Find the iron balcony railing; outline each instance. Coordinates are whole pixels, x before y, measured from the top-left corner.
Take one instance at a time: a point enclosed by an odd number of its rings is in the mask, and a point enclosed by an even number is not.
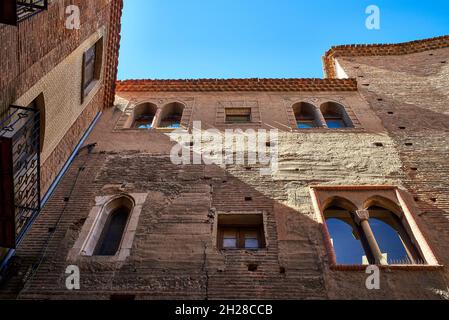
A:
[[[0,247],[15,248],[24,235],[25,231],[39,213],[41,205],[40,192],[40,112],[35,109],[12,106],[7,116],[0,123]]]
[[[47,10],[48,6],[48,0],[0,0],[0,23],[17,26],[20,22],[44,10]]]

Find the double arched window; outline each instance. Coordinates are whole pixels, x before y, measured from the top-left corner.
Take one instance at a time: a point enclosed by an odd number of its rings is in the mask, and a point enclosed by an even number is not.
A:
[[[336,262],[343,265],[378,264],[399,265],[424,264],[423,260],[405,228],[402,222],[402,211],[393,201],[377,196],[364,201],[364,210],[358,210],[356,206],[347,199],[336,197],[326,200],[323,213],[336,257]]]
[[[353,127],[352,121],[346,112],[344,106],[335,102],[327,102],[322,104],[320,108],[318,108],[314,105],[306,102],[300,102],[293,105],[293,110],[296,122],[296,127],[299,129],[322,128],[337,129]]]
[[[145,103],[137,105],[134,109],[132,116],[132,123],[131,127],[137,129],[151,129],[155,128],[168,129],[176,129],[181,128],[181,124],[184,111],[185,107],[182,103],[177,102],[173,102],[166,105],[159,109],[155,104],[149,103]]]

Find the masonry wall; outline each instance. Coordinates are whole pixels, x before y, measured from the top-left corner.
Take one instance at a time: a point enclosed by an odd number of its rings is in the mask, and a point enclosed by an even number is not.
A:
[[[440,298],[433,290],[444,290],[447,285],[442,271],[410,271],[388,270],[382,273],[381,291],[368,291],[365,286],[366,274],[362,271],[331,271],[321,229],[313,209],[309,191],[310,185],[394,185],[405,189],[408,178],[402,167],[400,154],[394,141],[382,127],[380,120],[357,92],[272,93],[268,92],[248,93],[153,92],[149,93],[123,93],[116,109],[106,111],[86,143],[98,143],[92,152],[82,151],[37,221],[15,257],[15,273],[1,293],[5,296],[14,296],[20,292],[19,298],[108,299],[114,294],[134,296],[138,299],[215,299],[222,298],[321,299]],[[200,120],[212,128],[217,118],[216,106],[225,101],[258,101],[263,124],[252,128],[277,128],[281,131],[279,143],[279,170],[275,175],[261,176],[257,166],[173,165],[168,154],[174,144],[165,133],[151,130],[124,130],[116,128],[128,107],[148,100],[162,105],[173,100],[183,101],[192,106],[191,121]],[[100,258],[68,260],[70,250],[78,239],[82,227],[97,197],[124,193],[147,193],[130,256],[125,262],[108,262]],[[217,249],[214,228],[218,214],[233,212],[256,212],[265,214],[267,248],[256,252],[222,252]],[[330,99],[338,101],[349,108],[358,122],[358,128],[342,130],[317,129],[305,132],[290,130],[289,109],[293,103],[304,100],[319,104]],[[68,291],[65,286],[65,268],[75,263],[81,268],[81,291]],[[257,272],[248,271],[248,264],[257,264]],[[34,273],[30,266],[40,261]],[[424,235],[430,236],[428,227]]]
[[[0,71],[0,118],[5,114],[10,105],[27,106],[42,93],[44,99],[43,116],[44,131],[43,148],[41,155],[41,194],[44,195],[71,154],[97,113],[107,105],[114,87],[117,61],[122,0],[79,0],[75,1],[57,0],[50,2],[48,10],[40,13],[14,26],[0,25]],[[104,53],[102,77],[99,83],[85,100],[81,104],[81,79],[83,52],[103,35],[104,38]],[[77,5],[80,9],[81,28],[70,30],[65,27],[66,17],[65,10],[68,5]],[[3,256],[4,250],[0,248],[0,261]]]
[[[72,1],[59,0],[51,2],[47,11],[42,12],[22,22],[17,26],[0,25],[0,54],[2,58],[0,62],[2,73],[0,80],[0,116],[12,105],[26,106],[43,93],[46,107],[42,111],[45,115],[45,134],[41,159],[43,173],[42,178],[42,195],[46,191],[67,158],[93,118],[78,120],[85,110],[92,109],[99,111],[104,107],[105,93],[103,89],[108,79],[104,79],[105,74],[110,75],[110,66],[106,64],[106,53],[108,49],[109,29],[110,21],[119,25],[118,17],[112,16],[112,5],[117,5],[120,1],[101,0],[97,1],[84,0]],[[102,35],[105,40],[105,57],[101,81],[84,103],[81,102],[82,53]],[[65,27],[66,17],[65,10],[68,5],[77,5],[80,9],[81,28],[70,30]],[[82,122],[84,124],[82,130],[77,130]]]
[[[425,232],[441,264],[448,265],[449,239],[449,164],[448,160],[449,150],[449,48],[429,50],[418,53],[397,55],[398,56],[337,57],[338,62],[349,77],[354,77],[358,79],[361,94],[365,97],[384,125],[394,143],[401,161],[404,174],[403,184],[414,198],[421,212],[421,227]],[[444,280],[448,280],[447,266],[444,270]]]

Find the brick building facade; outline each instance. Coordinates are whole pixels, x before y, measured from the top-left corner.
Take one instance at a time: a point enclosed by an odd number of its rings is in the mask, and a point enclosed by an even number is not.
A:
[[[65,164],[73,153],[97,115],[105,108],[109,108],[113,105],[115,82],[117,70],[121,10],[123,5],[122,0],[101,0],[97,1],[81,0],[72,1],[58,0],[49,1],[43,0],[22,2],[18,5],[16,0],[6,0],[1,3],[0,26],[0,110],[1,136],[7,136],[15,115],[14,110],[22,110],[14,107],[25,107],[39,112],[40,123],[31,131],[40,133],[39,148],[40,165],[38,194],[42,201],[51,194],[51,188]],[[94,45],[98,49],[94,60],[95,68],[88,91],[82,86],[88,81],[86,54]],[[7,211],[7,203],[11,190],[2,185],[1,190],[1,208],[2,234],[6,234],[9,227],[5,227]],[[28,227],[36,214],[27,212],[25,221],[12,223],[18,228],[18,224],[23,224],[23,229]],[[2,175],[7,172],[7,146],[2,151],[1,171]],[[80,27],[70,27],[67,22],[72,18],[79,19]],[[0,262],[11,250],[1,248],[3,242],[0,246]],[[17,190],[14,195],[17,204]],[[16,238],[11,241],[21,242]],[[27,7],[34,6],[34,10]]]
[[[72,164],[18,249],[10,266],[8,280],[1,289],[0,296],[24,299],[388,299],[441,299],[448,288],[448,165],[448,80],[449,36],[399,45],[334,47],[323,57],[327,79],[146,80],[117,81],[115,107],[106,109]],[[195,134],[212,129],[224,136],[229,129],[278,131],[277,141],[260,140],[259,146],[277,153],[277,169],[261,175],[262,164],[225,163],[174,164],[171,154],[176,144],[169,135],[176,132],[190,139],[182,145],[190,157],[207,149],[212,157],[219,156],[219,143],[205,135],[195,141]],[[330,220],[344,221],[353,228],[350,233],[363,247],[356,264],[343,261],[339,234],[335,234]],[[394,253],[378,232],[378,221],[386,222],[399,236],[407,259],[392,260]],[[381,290],[367,290],[365,269],[370,262],[380,266]],[[78,266],[80,273],[80,290],[67,290],[67,266]],[[236,136],[248,136],[250,130]]]

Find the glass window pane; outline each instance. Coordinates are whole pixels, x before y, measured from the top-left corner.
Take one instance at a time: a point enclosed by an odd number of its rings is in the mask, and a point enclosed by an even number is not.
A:
[[[383,221],[376,218],[370,218],[369,223],[374,235],[381,250],[382,254],[386,255],[389,264],[407,264],[411,263],[403,243],[397,231],[388,224]]]
[[[237,239],[233,238],[235,239],[229,238],[225,238],[223,241],[223,248],[237,248]]]
[[[102,256],[114,256],[117,252],[119,248],[128,219],[129,214],[129,210],[126,208],[120,208],[115,211],[111,213],[105,225],[93,255]]]
[[[315,126],[313,122],[311,120],[310,122],[306,121],[302,121],[297,123],[297,128],[302,129],[307,129],[314,128]]]
[[[328,128],[332,129],[345,128],[346,126],[343,120],[328,120],[326,121]]]
[[[326,224],[330,234],[337,261],[338,264],[355,265],[359,265],[363,264],[365,259],[366,254],[363,248],[362,244],[360,240],[356,239],[353,233],[353,228],[349,224],[339,219],[331,218],[326,220]]]
[[[256,239],[252,238],[246,238],[245,241],[245,248],[248,249],[258,249],[259,247],[259,242],[257,238]]]

